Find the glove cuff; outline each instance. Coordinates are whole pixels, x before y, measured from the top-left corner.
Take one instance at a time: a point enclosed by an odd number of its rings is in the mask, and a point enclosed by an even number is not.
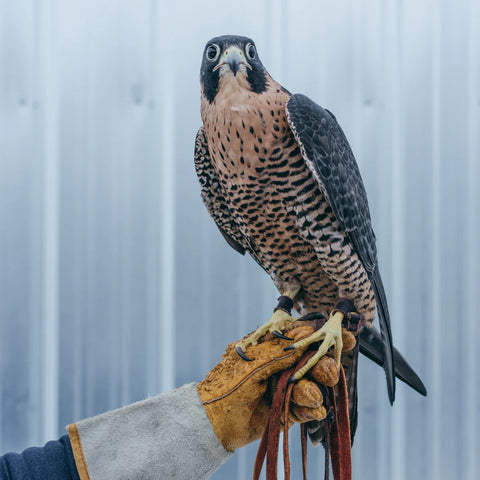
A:
[[[196,384],[189,384],[173,391],[67,426],[80,480],[117,480],[121,478],[139,478],[150,480],[165,478],[178,479],[206,479],[223,463],[231,456],[218,441],[198,395]]]

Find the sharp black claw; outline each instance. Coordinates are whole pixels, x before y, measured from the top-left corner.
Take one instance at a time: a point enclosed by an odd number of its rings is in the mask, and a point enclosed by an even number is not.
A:
[[[293,344],[291,345],[290,345],[284,348],[284,351],[294,350],[295,349],[295,345]]]
[[[239,356],[243,359],[247,361],[253,361],[253,359],[252,359],[245,355],[246,354],[242,351],[241,347],[236,347],[236,351]]]
[[[294,339],[287,336],[286,336],[280,332],[275,330],[275,331],[272,332],[273,335],[279,338],[287,340],[292,340]]]

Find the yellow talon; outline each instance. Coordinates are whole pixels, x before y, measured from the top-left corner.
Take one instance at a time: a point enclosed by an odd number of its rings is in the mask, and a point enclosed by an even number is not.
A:
[[[344,317],[343,313],[336,311],[329,319],[322,328],[296,343],[285,348],[285,350],[298,349],[302,349],[313,343],[322,342],[318,350],[315,354],[291,379],[291,381],[298,380],[304,376],[306,372],[312,368],[328,351],[334,345],[335,359],[339,367],[340,363],[343,345],[342,336],[342,322]]]
[[[236,349],[239,355],[246,360],[251,360],[245,355],[245,351],[248,346],[255,345],[261,337],[268,333],[280,332],[284,331],[287,325],[296,319],[283,310],[279,309],[274,312],[274,313],[270,320],[266,323],[258,328],[250,335],[236,345]],[[296,287],[288,291],[282,296],[286,296],[294,300],[301,287]]]
[[[259,339],[267,333],[276,331],[280,332],[285,331],[286,326],[295,319],[283,310],[276,310],[268,322],[258,328],[253,333],[243,340],[236,344],[237,352],[239,348],[244,354],[246,347],[256,344]]]

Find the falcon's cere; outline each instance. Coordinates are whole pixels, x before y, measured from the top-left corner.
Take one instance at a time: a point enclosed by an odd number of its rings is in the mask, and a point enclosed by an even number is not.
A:
[[[201,69],[201,113],[203,124],[197,135],[195,147],[195,164],[201,187],[203,201],[227,242],[240,253],[248,252],[270,276],[281,294],[293,298],[296,310],[302,315],[319,311],[328,317],[340,298],[350,298],[366,324],[360,336],[360,350],[385,367],[389,398],[392,403],[395,395],[395,360],[399,359],[402,371],[396,374],[424,394],[423,384],[393,348],[388,308],[377,261],[377,253],[366,194],[359,170],[347,140],[334,115],[302,94],[291,94],[270,76],[260,60],[254,42],[249,38],[237,36],[221,36],[211,40],[205,47]],[[341,317],[332,314],[324,327],[306,340],[309,344],[323,339],[316,361],[333,345],[339,360],[341,353]],[[239,345],[240,354],[267,331],[281,331],[292,318],[281,310],[277,310],[271,320]],[[349,395],[355,395],[356,351],[354,358],[343,356],[349,378]],[[372,327],[376,310],[378,314],[381,336]]]

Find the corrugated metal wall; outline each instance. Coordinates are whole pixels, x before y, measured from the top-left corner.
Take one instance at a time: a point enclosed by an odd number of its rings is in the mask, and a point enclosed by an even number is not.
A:
[[[226,245],[201,204],[192,158],[194,136],[200,124],[198,72],[204,43],[216,34],[235,33],[252,36],[270,73],[292,92],[303,92],[334,112],[349,137],[365,179],[378,241],[381,267],[390,301],[395,342],[424,379],[430,394],[425,400],[399,383],[395,407],[388,406],[383,372],[363,358],[361,365],[359,430],[354,449],[355,479],[480,479],[480,373],[477,365],[480,256],[478,252],[480,199],[480,6],[478,0],[259,1],[244,0],[231,5],[223,1],[1,0],[0,13],[0,451],[17,450],[58,437],[67,423],[200,379],[220,358],[226,344],[268,319],[277,296],[267,276],[249,259],[240,257]],[[214,477],[250,479],[256,445],[241,450]],[[310,450],[311,472],[322,471],[322,453]]]

